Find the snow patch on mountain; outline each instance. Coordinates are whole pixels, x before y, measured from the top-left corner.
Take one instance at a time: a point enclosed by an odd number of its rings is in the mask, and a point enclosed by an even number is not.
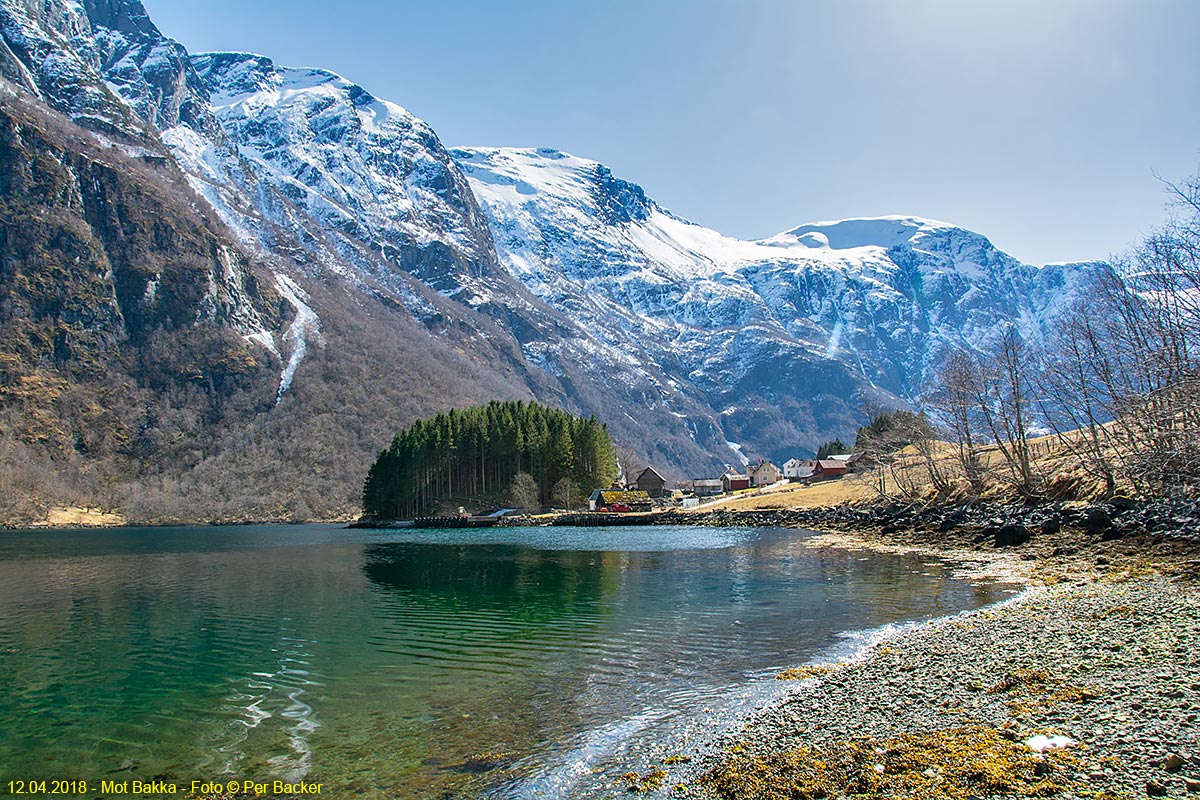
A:
[[[1096,265],[1024,266],[977,234],[937,220],[897,216],[815,222],[757,241],[740,240],[682,219],[600,163],[550,149],[468,148],[446,151],[429,125],[329,70],[285,67],[252,52],[191,55],[156,30],[138,1],[0,0],[0,77],[27,87],[99,134],[160,164],[173,156],[193,186],[248,248],[259,248],[296,317],[278,339],[214,295],[214,314],[232,320],[244,337],[285,356],[276,400],[288,391],[310,344],[321,340],[317,303],[327,289],[354,289],[410,316],[431,335],[473,344],[491,340],[514,360],[510,367],[546,398],[626,415],[625,429],[647,439],[668,440],[686,425],[689,441],[677,447],[695,461],[738,443],[750,455],[767,455],[785,439],[815,446],[835,434],[851,435],[861,413],[855,395],[919,400],[947,347],[983,347],[1010,321],[1030,337],[1043,337],[1055,315],[1079,298]],[[322,310],[328,332],[336,329],[334,312]],[[212,275],[214,288],[229,282],[231,275]]]
[[[286,275],[276,274],[276,286],[280,293],[292,306],[295,313],[295,317],[283,336],[284,343],[289,347],[290,352],[281,374],[275,402],[278,404],[282,399],[283,395],[291,386],[298,367],[305,357],[310,340],[323,347],[324,343],[321,335],[318,315],[307,303],[308,295],[297,283]]]
[[[17,0],[0,0],[0,50],[11,57],[0,58],[0,75],[22,86],[77,123],[98,133],[131,140],[144,141],[145,130],[142,124],[109,88],[101,75],[104,65],[88,15],[79,3],[48,2],[28,3]]]
[[[766,240],[773,245],[788,246],[794,241],[811,234],[810,242],[825,242],[825,247],[835,250],[845,250],[866,247],[877,247],[885,249],[911,242],[915,236],[933,231],[956,229],[952,224],[916,217],[899,215],[817,222],[806,224]]]

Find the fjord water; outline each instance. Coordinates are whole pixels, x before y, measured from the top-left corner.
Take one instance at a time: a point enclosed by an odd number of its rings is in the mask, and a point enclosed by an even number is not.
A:
[[[847,633],[952,613],[999,600],[1013,589],[956,578],[950,566],[927,558],[805,546],[806,532],[776,529],[650,528],[519,528],[454,531],[361,531],[322,526],[244,527],[5,532],[0,541],[0,771],[17,778],[107,780],[298,780],[321,781],[334,796],[469,797],[587,796],[589,776],[639,734],[700,726],[747,687],[776,685],[774,672],[845,648]]]

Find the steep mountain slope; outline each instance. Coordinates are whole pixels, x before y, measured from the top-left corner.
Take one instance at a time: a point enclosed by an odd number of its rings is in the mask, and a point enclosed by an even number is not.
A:
[[[4,252],[0,298],[0,337],[4,362],[0,385],[0,479],[6,499],[29,495],[43,502],[117,503],[140,518],[302,517],[353,512],[369,459],[395,428],[416,414],[494,397],[530,397],[519,346],[469,346],[479,330],[460,331],[432,310],[438,294],[420,286],[409,295],[430,309],[428,327],[383,293],[341,291],[316,279],[321,265],[242,197],[243,216],[224,214],[225,222],[252,219],[256,225],[227,228],[194,193],[154,125],[186,129],[226,155],[231,195],[256,183],[209,108],[207,92],[182,47],[160,36],[137,2],[29,3],[0,2],[4,74],[19,81],[5,89],[0,144]],[[303,362],[314,379],[297,398],[288,393]],[[37,513],[27,502],[15,517]]]
[[[137,144],[161,155],[164,151],[151,126],[114,92],[101,76],[112,50],[107,45],[115,38],[99,34],[83,4],[72,2],[38,2],[34,0],[1,0],[0,5],[0,76],[25,90],[82,126],[123,144]],[[131,33],[137,26],[129,26]]]
[[[868,402],[900,403],[886,391],[870,384],[850,362],[826,356],[826,343],[815,325],[808,336],[798,336],[779,324],[771,307],[736,266],[780,253],[776,248],[734,240],[666,213],[635,185],[616,178],[604,166],[548,149],[527,150],[459,148],[453,151],[489,216],[500,257],[509,271],[543,300],[577,320],[609,348],[628,353],[664,372],[669,386],[709,410],[722,439],[742,446],[744,454],[778,456],[804,448],[815,448],[827,436],[852,432]]]
[[[499,265],[488,224],[461,170],[427,125],[398,106],[378,99],[342,77],[322,70],[281,68],[263,56],[225,53],[192,57],[223,130],[258,187],[252,198],[260,218],[292,234],[327,279],[335,276],[354,288],[396,303],[440,335],[455,328],[469,336],[462,348],[476,357],[492,352],[489,361],[512,364],[534,397],[611,421],[620,440],[639,443],[639,451],[664,463],[710,467],[722,445],[709,411],[668,388],[658,367],[641,363],[626,351],[608,347],[570,315],[543,303]],[[230,181],[218,147],[203,144],[194,131],[173,128],[163,134],[200,189],[227,213],[230,223],[272,245],[261,224],[235,213]],[[699,419],[694,431],[678,423],[680,406]]]
[[[113,495],[113,484],[173,463],[189,463],[192,450],[207,447],[236,404],[269,406],[279,359],[252,340],[269,341],[288,321],[276,290],[229,239],[224,227],[189,190],[180,177],[101,145],[56,113],[14,95],[6,83],[0,89],[0,373],[0,505],[27,514],[29,497],[96,502]]]
[[[496,262],[488,230],[463,177],[430,128],[401,107],[377,99],[340,76],[322,70],[281,68],[265,57],[238,53],[209,53],[192,57],[222,128],[252,166],[259,181],[284,195],[304,214],[338,239],[341,252],[354,255],[354,244],[371,246],[369,259],[399,262],[424,283],[449,295],[466,289],[476,304],[483,299],[468,288],[474,278],[484,277]]]

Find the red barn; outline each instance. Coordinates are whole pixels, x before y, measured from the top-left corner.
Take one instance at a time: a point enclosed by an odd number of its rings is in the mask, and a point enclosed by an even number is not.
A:
[[[724,490],[727,493],[746,489],[750,488],[750,477],[729,469],[722,475],[721,479]]]
[[[813,480],[821,480],[841,477],[847,473],[847,465],[845,461],[830,459],[824,459],[816,462],[811,478]]]

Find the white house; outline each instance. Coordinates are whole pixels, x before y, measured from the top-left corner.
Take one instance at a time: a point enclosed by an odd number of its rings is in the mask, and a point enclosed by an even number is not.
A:
[[[791,458],[782,465],[782,473],[784,477],[790,480],[797,480],[811,474],[812,470],[812,465],[810,461],[804,461],[795,458]]]

